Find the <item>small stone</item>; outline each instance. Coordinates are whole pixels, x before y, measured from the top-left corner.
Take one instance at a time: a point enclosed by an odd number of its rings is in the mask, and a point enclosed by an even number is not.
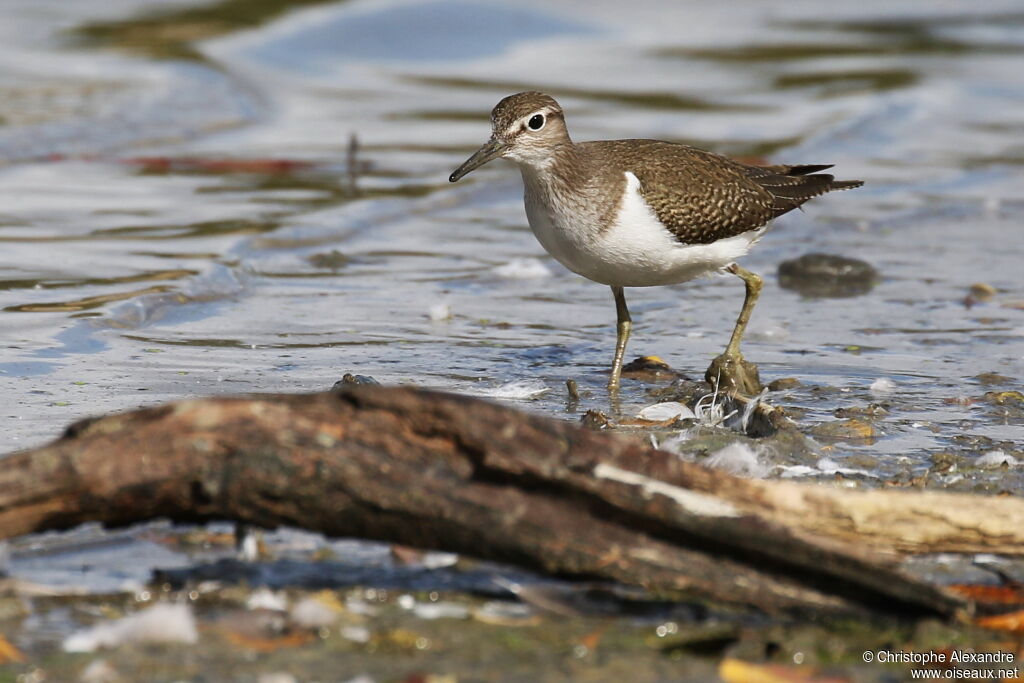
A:
[[[997,294],[997,290],[989,284],[983,283],[974,283],[969,287],[970,296],[974,298],[977,301],[986,301],[991,299]]]
[[[811,253],[781,263],[778,269],[779,285],[785,289],[794,290],[807,297],[816,298],[843,298],[859,296],[870,291],[879,279],[878,271],[871,265],[861,260],[835,255],[816,253]]]
[[[766,387],[772,392],[788,390],[800,386],[801,382],[796,378],[782,378],[771,381]]]

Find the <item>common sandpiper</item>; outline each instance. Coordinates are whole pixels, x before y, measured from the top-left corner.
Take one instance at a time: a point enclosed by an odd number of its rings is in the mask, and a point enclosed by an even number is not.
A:
[[[715,388],[753,395],[762,390],[756,367],[741,356],[740,343],[763,284],[760,277],[735,263],[761,238],[771,220],[826,192],[859,187],[863,181],[839,181],[823,171],[832,165],[751,165],[686,145],[647,139],[610,140],[574,143],[569,136],[561,106],[551,97],[539,92],[523,92],[503,98],[491,112],[492,137],[448,178],[452,183],[494,158],[504,157],[519,165],[525,188],[525,207],[529,225],[542,246],[565,267],[591,280],[611,286],[617,313],[617,341],[608,386],[613,391],[619,388],[624,354],[632,326],[623,288],[683,283],[702,275],[722,271],[737,275],[745,282],[745,300],[725,351],[713,361],[704,376]]]

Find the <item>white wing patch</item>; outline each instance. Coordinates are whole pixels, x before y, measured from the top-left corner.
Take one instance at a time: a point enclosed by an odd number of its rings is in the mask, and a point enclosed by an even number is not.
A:
[[[592,277],[598,281],[620,286],[651,286],[684,282],[704,274],[719,270],[745,254],[763,231],[762,229],[723,239],[710,244],[685,245],[679,242],[673,233],[662,224],[641,193],[641,182],[635,174],[627,171],[623,197],[614,224],[600,237],[592,256],[599,256],[603,262],[603,279]]]

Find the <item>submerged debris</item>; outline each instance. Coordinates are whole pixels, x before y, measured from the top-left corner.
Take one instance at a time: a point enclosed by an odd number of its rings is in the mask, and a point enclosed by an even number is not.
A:
[[[571,402],[579,402],[580,398],[577,382],[572,379],[567,379],[566,384],[569,400]]]

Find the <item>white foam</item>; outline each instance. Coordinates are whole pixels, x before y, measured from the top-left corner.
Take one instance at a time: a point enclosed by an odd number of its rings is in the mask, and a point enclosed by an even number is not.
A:
[[[337,622],[340,616],[340,611],[314,596],[308,596],[298,601],[291,609],[289,615],[292,621],[300,627],[314,629],[330,626]]]
[[[432,620],[444,618],[459,619],[464,619],[469,617],[469,610],[467,606],[453,602],[439,602],[435,603],[418,603],[413,607],[413,612],[419,619]]]
[[[760,461],[759,454],[746,444],[739,441],[728,445],[710,455],[703,463],[708,466],[728,472],[732,474],[754,478],[762,478],[768,475],[772,468]]]
[[[895,391],[897,386],[893,380],[885,377],[882,377],[877,379],[870,385],[869,390],[873,395],[884,395],[889,394]]]
[[[820,470],[804,465],[797,465],[793,466],[781,466],[780,478],[793,478],[810,476],[820,474]]]
[[[843,467],[837,462],[829,458],[822,458],[815,464],[821,473],[834,475],[839,474],[845,476],[864,476],[872,478],[878,478],[878,476],[866,470]]]
[[[131,615],[109,622],[100,623],[71,635],[63,642],[63,649],[67,652],[93,652],[101,648],[112,648],[128,643],[181,643],[192,644],[198,641],[198,633],[194,615],[190,605],[161,603]]]
[[[276,593],[265,587],[261,587],[251,593],[246,602],[247,608],[251,610],[261,609],[284,612],[288,610],[288,601],[286,596],[282,593]]]
[[[260,674],[257,679],[257,683],[298,683],[298,679],[290,673],[286,672],[269,672]]]
[[[429,307],[428,314],[429,319],[434,322],[439,322],[451,320],[453,318],[452,307],[448,302],[440,302]]]
[[[475,392],[478,395],[491,398],[512,399],[525,399],[534,398],[549,392],[551,389],[540,380],[518,380],[503,384],[497,387],[486,389],[481,389]]]
[[[116,683],[122,679],[115,668],[103,659],[96,659],[89,664],[81,673],[79,679],[79,683]]]
[[[534,279],[550,277],[552,274],[550,270],[543,262],[538,259],[532,258],[516,258],[494,268],[495,274],[502,278],[515,279]]]

